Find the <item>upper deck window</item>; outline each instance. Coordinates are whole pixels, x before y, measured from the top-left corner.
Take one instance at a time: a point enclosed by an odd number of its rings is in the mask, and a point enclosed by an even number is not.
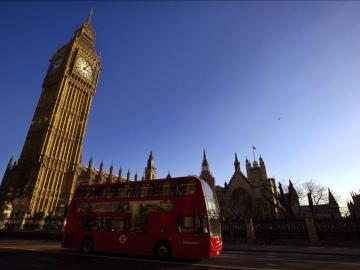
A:
[[[193,180],[179,181],[175,180],[173,181],[162,181],[150,183],[144,183],[120,185],[112,185],[105,187],[82,187],[77,190],[75,194],[75,199],[89,199],[93,200],[100,199],[131,198],[148,197],[171,196],[180,196],[193,195],[197,190],[197,183]]]

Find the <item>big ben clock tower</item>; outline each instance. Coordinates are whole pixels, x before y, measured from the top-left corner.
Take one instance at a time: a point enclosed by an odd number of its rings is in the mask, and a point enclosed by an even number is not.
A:
[[[76,30],[70,42],[55,52],[51,59],[47,73],[43,83],[41,95],[36,108],[18,163],[13,166],[15,173],[11,174],[13,179],[4,180],[7,186],[14,190],[14,197],[21,198],[14,200],[13,213],[27,213],[33,215],[41,211],[46,215],[56,213],[65,207],[71,199],[76,185],[76,170],[80,164],[82,149],[88,118],[100,71],[100,59],[95,49],[95,35],[92,25],[92,9],[87,19],[80,28]]]

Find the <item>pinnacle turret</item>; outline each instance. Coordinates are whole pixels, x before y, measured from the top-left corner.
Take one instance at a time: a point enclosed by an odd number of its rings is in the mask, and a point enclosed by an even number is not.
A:
[[[93,161],[92,156],[91,156],[88,162],[88,169],[92,169],[92,167]]]
[[[235,153],[235,161],[234,162],[235,172],[240,173],[240,163],[237,157],[237,153]]]
[[[250,161],[246,158],[246,165],[247,169],[249,167],[251,167],[251,165]]]
[[[111,163],[110,170],[109,171],[109,175],[113,175],[113,163]]]
[[[203,159],[202,164],[203,168],[204,166],[208,167],[209,165],[207,160],[205,148],[203,152]]]
[[[338,204],[335,198],[329,188],[328,190],[328,197],[329,205],[338,205]]]
[[[154,180],[156,177],[156,172],[154,156],[152,150],[149,155],[149,157],[147,163],[147,167],[146,165],[144,173],[145,177],[145,180]]]
[[[120,166],[118,174],[119,181],[120,180],[122,179],[122,169]]]
[[[7,167],[8,170],[10,170],[14,167],[15,161],[15,160],[14,156],[12,156],[9,161]]]

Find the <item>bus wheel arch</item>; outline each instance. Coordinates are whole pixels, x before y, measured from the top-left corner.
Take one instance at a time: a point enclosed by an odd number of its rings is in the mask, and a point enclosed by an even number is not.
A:
[[[82,240],[80,250],[81,248],[81,252],[88,254],[93,252],[94,250],[94,241],[92,237],[91,236],[87,236]]]
[[[162,259],[167,259],[171,257],[172,253],[172,249],[171,245],[169,241],[164,239],[161,239],[155,244],[154,249],[154,255],[159,258]]]

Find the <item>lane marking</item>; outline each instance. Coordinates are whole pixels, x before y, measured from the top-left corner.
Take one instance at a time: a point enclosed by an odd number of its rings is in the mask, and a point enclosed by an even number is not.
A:
[[[356,266],[360,266],[360,262],[350,262],[334,261],[316,260],[316,257],[312,260],[299,258],[300,259],[285,257],[281,258],[277,257],[267,257],[269,256],[263,257],[259,257],[257,253],[257,256],[253,256],[247,259],[252,259],[268,261],[276,261],[295,262],[315,263],[330,264],[340,264]],[[221,260],[221,258],[228,258],[232,260],[232,262],[235,258],[237,261],[241,261],[243,259],[230,256],[223,256],[221,255],[220,257],[216,257],[216,258]],[[341,256],[341,258],[346,258],[348,257]],[[286,255],[290,255],[292,254],[288,254]]]
[[[39,268],[48,268],[45,266],[38,265],[32,264],[24,264],[25,266],[29,266]]]
[[[0,247],[0,249],[8,249],[19,250],[34,251],[40,251],[42,250],[34,249],[27,248],[17,247]]]
[[[75,256],[84,256],[104,258],[115,260],[134,261],[141,262],[160,263],[165,264],[197,266],[203,267],[224,268],[230,269],[251,270],[275,270],[279,268],[261,268],[255,267],[235,266],[231,266],[210,264],[194,263],[194,264],[182,262],[165,261],[145,259],[138,258],[122,257],[116,257],[104,255],[95,255],[97,254],[89,255],[79,253],[75,253],[72,251],[41,250],[25,248],[11,247],[6,247],[6,249],[23,250],[32,251],[36,251],[44,253],[57,254],[67,254]],[[254,259],[261,260],[265,260],[270,261],[268,260],[291,262],[311,263],[332,264],[339,264],[353,266],[360,266],[360,263],[352,262],[331,261],[317,260],[311,260],[284,258],[274,258],[258,257],[254,257]],[[214,258],[220,260],[226,256],[219,255],[221,256]]]
[[[130,261],[141,262],[158,263],[163,264],[184,265],[190,266],[209,267],[216,268],[229,269],[250,270],[279,270],[279,268],[264,268],[254,267],[236,266],[218,265],[212,264],[194,263],[178,262],[170,261],[166,261],[147,259],[136,258],[124,257],[116,257],[104,255],[89,255],[77,253],[69,252],[61,252],[53,251],[47,253],[58,254],[68,254],[77,256],[90,257],[106,258],[108,259],[117,260]]]

